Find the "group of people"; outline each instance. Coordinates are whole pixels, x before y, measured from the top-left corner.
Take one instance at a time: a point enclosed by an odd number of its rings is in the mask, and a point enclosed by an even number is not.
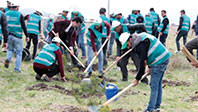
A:
[[[33,42],[33,52],[32,56],[33,62],[33,69],[36,73],[36,80],[40,80],[45,73],[44,79],[49,82],[53,76],[59,73],[63,81],[67,81],[64,72],[64,64],[62,58],[62,54],[66,55],[70,54],[73,66],[81,68],[82,67],[74,57],[77,56],[78,52],[76,47],[80,48],[82,52],[81,59],[85,59],[88,57],[87,65],[89,65],[94,55],[98,58],[98,70],[99,74],[103,74],[104,66],[108,65],[107,60],[112,54],[113,44],[115,40],[117,45],[116,56],[117,66],[121,69],[122,75],[122,81],[128,81],[128,72],[127,67],[129,58],[131,57],[138,73],[132,83],[136,86],[140,80],[144,83],[149,83],[147,78],[142,79],[142,77],[145,73],[146,65],[148,65],[148,69],[147,73],[151,75],[150,83],[151,91],[149,103],[145,111],[146,112],[160,111],[160,105],[162,101],[162,79],[168,64],[171,54],[165,46],[166,40],[169,30],[169,20],[164,9],[160,12],[163,18],[162,21],[159,16],[152,7],[149,13],[144,17],[140,12],[140,10],[132,10],[132,14],[130,14],[126,20],[121,13],[111,14],[109,19],[106,15],[106,9],[102,7],[99,11],[99,19],[90,25],[86,33],[87,39],[87,56],[84,40],[85,28],[86,30],[84,16],[78,11],[71,11],[71,18],[66,17],[70,11],[63,10],[63,12],[59,14],[56,20],[52,17],[45,21],[43,32],[48,43],[47,43],[37,55],[38,36],[41,32],[41,20],[42,12],[37,11],[24,17],[18,10],[19,6],[14,4],[10,4],[8,0],[8,8],[5,13],[0,10],[0,40],[4,39],[4,44],[3,46],[8,48],[5,63],[5,67],[8,68],[13,54],[16,53],[16,62],[14,70],[16,72],[21,72],[20,66],[22,58],[23,44],[22,37],[24,32],[26,39],[26,48],[29,49],[31,44],[31,39]],[[178,53],[180,50],[179,39],[183,36],[184,43],[185,45],[188,32],[190,28],[190,21],[189,17],[185,15],[185,11],[181,10],[180,24],[177,30],[178,34],[176,38],[177,48]],[[187,48],[190,49],[198,48],[197,45],[198,40],[196,39],[190,44],[186,44]],[[92,76],[92,66],[88,70],[88,77]],[[133,50],[121,58],[122,55],[131,49]],[[69,48],[70,52],[69,53],[63,44]],[[103,47],[100,53],[101,46]],[[198,65],[193,64],[193,65],[198,67]],[[160,39],[157,38],[159,34]]]

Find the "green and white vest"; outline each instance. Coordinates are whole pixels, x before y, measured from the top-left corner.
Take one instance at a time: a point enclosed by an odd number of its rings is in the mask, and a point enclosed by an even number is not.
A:
[[[130,21],[129,19],[130,24],[135,24],[136,22],[137,15],[133,14],[130,15]]]
[[[100,44],[101,42],[101,38],[103,37],[102,33],[95,29],[95,24],[94,23],[87,29],[90,29],[93,31],[96,37],[94,41],[96,45]],[[87,43],[88,45],[92,46],[91,41],[90,33],[89,30],[88,31],[86,35],[87,37]]]
[[[50,66],[56,62],[56,57],[54,51],[58,51],[56,50],[60,49],[56,44],[52,43],[51,44],[45,45],[41,51],[40,52],[38,56],[34,59],[34,63],[38,63],[46,66]]]
[[[162,32],[161,31],[164,25],[163,22],[163,20],[167,18],[168,20],[167,16],[165,17],[164,17],[160,24],[160,26],[158,28],[158,32]],[[168,34],[169,28],[169,23],[166,28],[162,33],[164,34]]]
[[[21,13],[15,10],[10,10],[5,13],[8,24],[8,32],[14,34],[16,37],[21,38],[22,38],[22,29],[20,20],[21,14]]]
[[[1,26],[3,25],[0,25],[0,40],[2,40],[2,35],[3,37],[2,32],[2,27]],[[1,18],[2,12],[0,10],[0,20]]]
[[[152,34],[153,20],[151,17],[147,16],[145,18],[145,25],[147,33]]]
[[[151,10],[150,15],[154,22],[156,28],[157,26],[158,28],[158,14],[152,11]]]
[[[183,16],[182,14],[183,20],[182,26],[180,30],[190,31],[189,30],[190,22],[190,18],[184,14]]]
[[[41,17],[38,15],[34,14],[30,14],[29,16],[29,20],[27,22],[27,33],[31,33],[37,35],[39,34],[39,21],[41,21]]]

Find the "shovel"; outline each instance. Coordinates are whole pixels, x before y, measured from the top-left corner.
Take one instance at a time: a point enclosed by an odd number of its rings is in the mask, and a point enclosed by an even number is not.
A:
[[[83,68],[85,68],[85,66],[75,55],[71,55],[82,65]],[[68,47],[64,44],[64,42],[60,39],[62,44],[63,44],[64,47],[68,50],[70,54],[72,54],[72,53]],[[56,35],[56,33],[52,30],[51,30],[54,35]]]
[[[108,36],[105,41],[102,45],[98,52],[97,51],[97,56],[94,56],[94,57],[91,61],[89,65],[87,67],[84,72],[84,74],[86,74],[88,70],[91,66],[96,58],[102,50],[106,43],[108,42],[109,38]]]
[[[132,82],[130,85],[129,85],[121,91],[114,96],[112,98],[107,101],[102,105],[98,108],[95,106],[89,106],[88,109],[89,112],[98,112],[102,107],[106,106],[112,102],[117,98],[128,90],[132,87],[134,86]],[[142,77],[141,79],[145,78],[148,74],[149,73],[145,73]]]

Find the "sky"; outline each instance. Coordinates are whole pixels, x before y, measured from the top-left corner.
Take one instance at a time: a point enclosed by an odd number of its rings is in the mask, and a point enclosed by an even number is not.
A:
[[[120,12],[126,17],[130,14],[131,14],[132,9],[138,9],[142,11],[140,12],[144,15],[148,13],[150,8],[153,7],[160,16],[161,18],[161,13],[160,15],[161,10],[166,10],[167,12],[167,16],[169,19],[171,23],[179,24],[180,10],[184,9],[186,11],[186,15],[188,15],[191,19],[191,23],[195,20],[198,13],[197,0],[110,0],[110,13],[116,12]],[[20,9],[32,8],[37,10],[55,14],[56,15],[62,11],[63,10],[68,10],[71,12],[73,10],[77,10],[81,12],[84,16],[85,18],[89,19],[98,18],[99,14],[99,9],[102,7],[107,8],[108,6],[108,0],[9,0],[12,2],[20,5]],[[6,1],[8,0],[0,0],[0,6],[6,7]],[[69,14],[70,17],[70,12]]]

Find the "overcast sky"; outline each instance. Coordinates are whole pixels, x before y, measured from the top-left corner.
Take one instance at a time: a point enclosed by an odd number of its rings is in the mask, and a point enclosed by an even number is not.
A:
[[[150,8],[153,7],[155,8],[156,12],[160,14],[161,17],[160,11],[162,10],[166,10],[167,11],[167,15],[170,21],[178,24],[178,22],[180,15],[180,10],[184,9],[185,11],[186,9],[186,13],[191,19],[191,23],[195,20],[198,13],[197,0],[110,0],[110,12],[122,12],[125,17],[126,17],[130,14],[132,9],[140,9],[142,14],[144,15],[148,13]],[[20,5],[20,9],[28,8],[32,8],[41,11],[49,12],[50,13],[57,14],[63,10],[67,10],[71,11],[75,9],[80,11],[85,17],[89,19],[98,17],[98,12],[101,7],[107,8],[108,4],[108,0],[9,0],[14,2],[15,3]],[[6,1],[8,0],[0,0],[0,6],[6,7]]]

